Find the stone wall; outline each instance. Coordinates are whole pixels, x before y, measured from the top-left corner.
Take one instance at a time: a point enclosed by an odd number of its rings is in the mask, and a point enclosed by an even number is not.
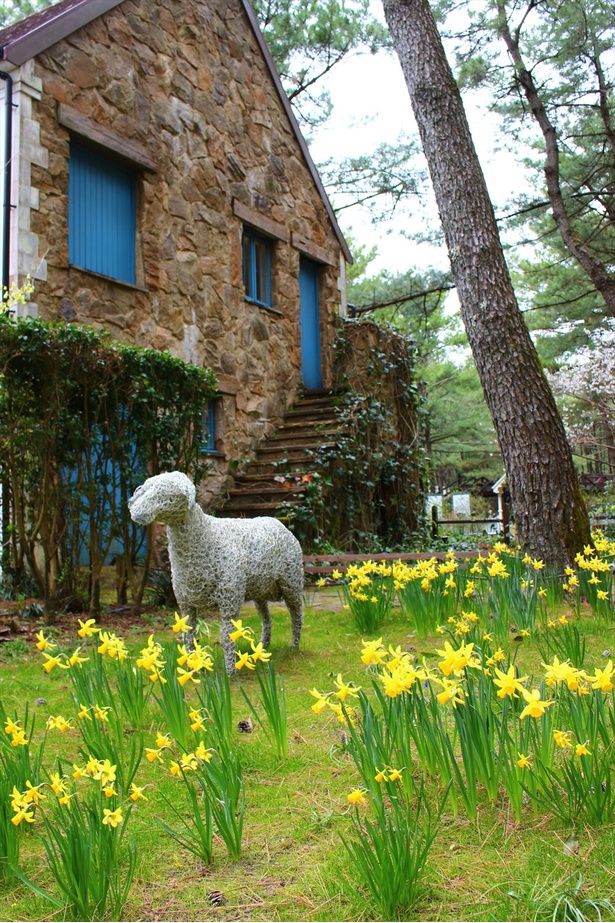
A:
[[[20,174],[29,178],[27,202],[21,204],[20,222],[39,248],[28,267],[22,258],[18,271],[37,277],[35,299],[39,316],[107,328],[119,340],[166,350],[188,361],[211,367],[219,378],[223,396],[218,412],[218,478],[209,486],[216,489],[224,480],[227,459],[252,457],[259,440],[273,429],[301,387],[301,369],[298,274],[301,251],[321,259],[320,310],[324,385],[332,384],[332,346],[340,303],[340,276],[344,274],[340,246],[240,0],[125,0],[121,4],[20,68],[21,96],[28,99],[29,132],[36,135],[36,156],[29,158],[26,144],[20,148]],[[131,287],[68,265],[68,173],[70,126],[77,117],[119,142],[143,151],[152,164],[139,172],[137,284]],[[276,238],[272,268],[273,312],[245,301],[242,278],[241,230],[247,220]]]

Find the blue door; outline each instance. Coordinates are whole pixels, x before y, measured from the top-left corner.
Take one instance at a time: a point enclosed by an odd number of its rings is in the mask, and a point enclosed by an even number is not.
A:
[[[300,263],[300,273],[299,277],[300,291],[300,312],[301,334],[302,368],[302,377],[304,387],[309,390],[318,390],[322,387],[320,343],[319,308],[318,290],[319,274],[318,265],[309,260],[302,257]]]

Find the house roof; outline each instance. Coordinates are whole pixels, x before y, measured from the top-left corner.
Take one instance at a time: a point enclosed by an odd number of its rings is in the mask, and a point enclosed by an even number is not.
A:
[[[124,0],[58,0],[60,1],[0,30],[0,59],[18,66],[45,51],[51,46],[120,4]],[[240,0],[270,73],[282,105],[302,152],[304,159],[323,202],[329,218],[347,261],[352,263],[352,256],[338,224],[330,202],[291,107],[268,47],[259,26],[249,0]]]

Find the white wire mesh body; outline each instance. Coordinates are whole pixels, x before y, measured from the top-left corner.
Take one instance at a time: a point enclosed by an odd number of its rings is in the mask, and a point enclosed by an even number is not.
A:
[[[132,519],[143,526],[157,521],[166,524],[173,586],[182,615],[189,615],[193,628],[199,611],[219,611],[221,618],[221,641],[228,673],[235,671],[235,645],[230,639],[231,619],[237,619],[243,602],[253,600],[262,620],[262,644],[269,645],[271,638],[271,619],[267,602],[285,601],[291,615],[292,647],[298,647],[302,628],[303,566],[301,545],[283,524],[271,517],[248,519],[219,519],[206,515],[196,502],[196,490],[191,480],[182,472],[171,472],[149,478],[135,491],[128,504]]]

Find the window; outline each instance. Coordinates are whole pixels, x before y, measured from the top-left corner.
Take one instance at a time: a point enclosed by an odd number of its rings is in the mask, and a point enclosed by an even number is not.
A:
[[[202,416],[201,423],[201,453],[206,454],[211,454],[215,453],[215,400],[210,400]]]
[[[243,238],[243,277],[245,293],[245,299],[266,307],[271,307],[271,243],[269,239],[258,235],[248,229],[244,229]]]
[[[69,168],[68,248],[70,264],[131,284],[136,284],[135,256],[136,222],[136,175],[134,170],[71,141]]]

